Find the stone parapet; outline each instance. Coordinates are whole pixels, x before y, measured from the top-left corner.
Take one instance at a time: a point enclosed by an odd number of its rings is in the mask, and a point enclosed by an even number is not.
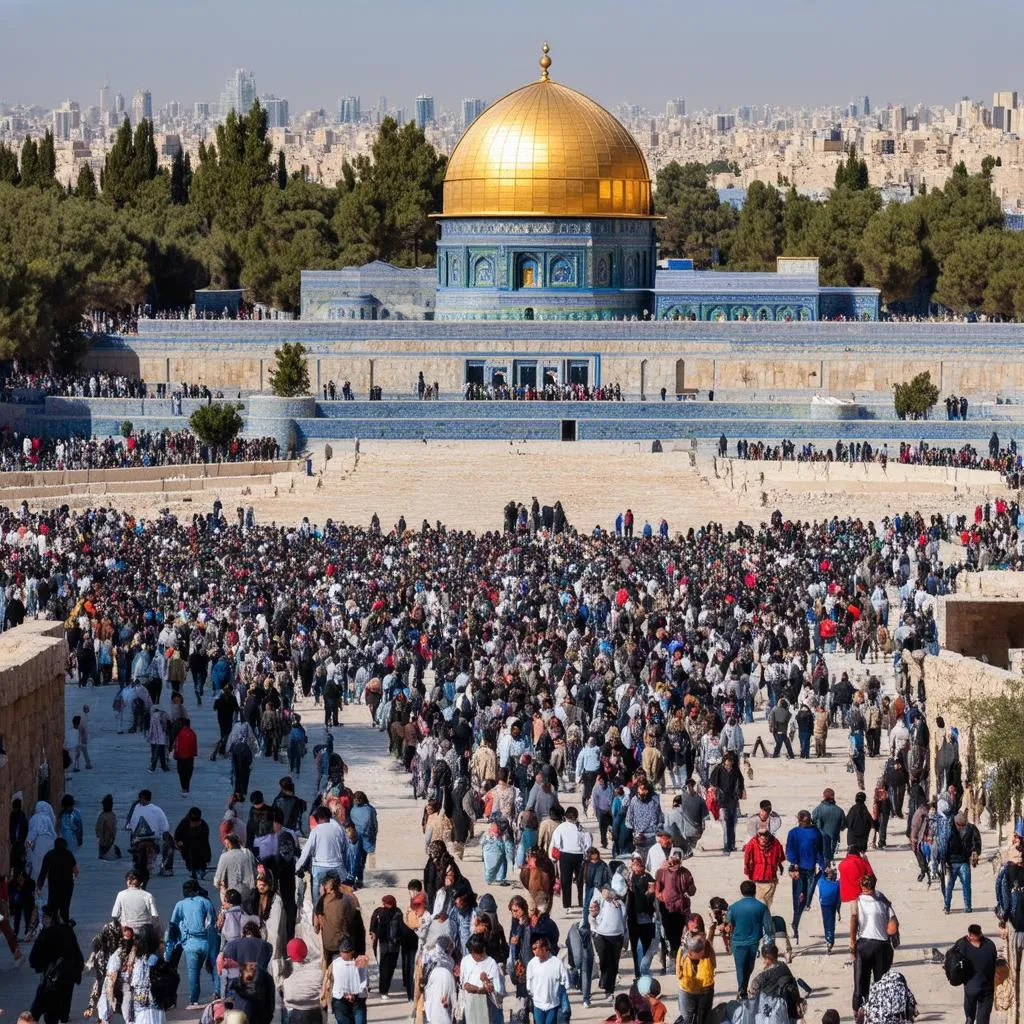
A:
[[[64,790],[63,752],[65,729],[65,686],[68,652],[62,623],[31,620],[0,635],[0,734],[6,754],[6,763],[0,766],[0,803],[8,810],[15,793],[22,793],[24,811],[30,816],[38,799],[48,799],[57,813]],[[8,843],[0,843],[0,873],[9,871],[10,850]],[[45,761],[50,771],[48,785],[41,788],[40,767]]]

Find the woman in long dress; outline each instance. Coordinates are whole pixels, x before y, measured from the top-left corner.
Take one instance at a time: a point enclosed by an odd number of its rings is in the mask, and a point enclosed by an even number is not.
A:
[[[57,837],[55,813],[50,805],[44,801],[37,801],[34,814],[30,820],[28,832],[26,839],[26,846],[30,853],[30,865],[33,878],[38,879],[43,859],[52,848]]]

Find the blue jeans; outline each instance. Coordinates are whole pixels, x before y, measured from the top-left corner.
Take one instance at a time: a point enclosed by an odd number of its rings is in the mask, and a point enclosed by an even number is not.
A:
[[[828,945],[832,945],[835,941],[835,927],[837,912],[837,905],[821,905],[822,920],[825,939]]]
[[[366,998],[350,1001],[332,998],[332,1008],[336,1024],[366,1024]]]
[[[289,741],[288,748],[289,766],[289,770],[292,775],[296,777],[300,775],[302,759],[302,743],[299,741]]]
[[[282,1008],[282,1024],[322,1024],[322,1012],[320,1009],[312,1010],[301,1010],[295,1009],[289,1010]]]
[[[734,851],[736,847],[735,831],[738,814],[738,807],[722,807],[721,813],[723,824],[725,840],[723,849],[726,851]]]
[[[210,952],[209,942],[205,939],[190,938],[184,943],[183,954],[186,963],[189,986],[189,1004],[197,1004],[200,1000],[200,982],[202,970]]]
[[[813,899],[815,880],[815,869],[800,869],[798,878],[792,879],[793,927],[794,933],[798,932],[799,923],[802,913],[810,909]]]
[[[486,884],[492,884],[497,881],[504,882],[506,878],[508,865],[505,856],[504,844],[497,844],[489,843],[483,847],[483,860],[485,879]]]
[[[961,883],[965,912],[970,913],[972,909],[971,876],[971,868],[968,862],[949,864],[944,897],[944,903],[946,911],[950,910],[953,891],[958,877]]]
[[[823,853],[826,865],[832,863],[835,853],[837,844],[837,840],[835,840],[826,833],[822,832]]]
[[[741,998],[746,998],[748,983],[757,961],[757,945],[738,945],[733,943],[732,950],[737,976],[737,984],[738,992]]]
[[[543,1010],[534,1006],[532,1011],[534,1024],[556,1024],[558,1011],[558,1007],[553,1007],[547,1010]]]
[[[325,866],[321,867],[311,866],[310,870],[312,878],[312,892],[311,894],[314,907],[321,896],[320,885],[323,878],[329,871],[334,870],[338,872],[344,882],[348,873],[342,865],[337,866]]]

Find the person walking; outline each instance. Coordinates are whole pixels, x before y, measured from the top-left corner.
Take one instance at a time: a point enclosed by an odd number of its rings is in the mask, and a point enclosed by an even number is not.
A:
[[[306,943],[301,938],[293,938],[286,944],[287,960],[282,970],[281,991],[282,1006],[286,1024],[322,1024],[323,1014],[320,1004],[320,992],[324,973],[319,956],[310,957]]]
[[[569,987],[569,980],[565,966],[559,958],[552,956],[548,939],[541,934],[532,939],[531,948],[533,955],[527,965],[525,982],[528,996],[532,1004],[533,1024],[557,1024],[560,1009]]]
[[[168,718],[166,712],[158,706],[154,706],[151,711],[147,737],[151,751],[149,773],[154,773],[159,762],[161,770],[166,772],[170,770],[167,764],[168,724]]]
[[[33,945],[29,958],[30,967],[42,976],[30,1009],[33,1019],[47,1024],[65,1024],[69,1021],[74,988],[81,983],[85,961],[72,926],[61,920],[55,908],[47,904],[42,910],[42,927]]]
[[[369,979],[364,957],[362,965],[357,962],[354,943],[348,938],[344,938],[341,942],[337,956],[333,959],[325,976],[325,986],[330,996],[330,1002],[336,1024],[366,1024],[366,1003],[369,990]]]
[[[731,928],[731,949],[736,969],[738,998],[746,999],[748,995],[748,984],[757,959],[758,948],[762,940],[769,942],[774,941],[774,927],[771,914],[767,905],[756,898],[756,887],[754,882],[748,879],[740,883],[740,898],[729,906],[725,916],[725,923]]]
[[[181,796],[189,795],[192,776],[194,771],[195,761],[198,755],[198,738],[191,726],[190,719],[185,718],[174,740],[173,753],[181,787]]]
[[[369,939],[379,964],[379,995],[382,1001],[388,1001],[392,981],[401,953],[405,928],[402,911],[398,907],[394,895],[386,894],[382,898],[382,905],[373,911],[369,924]]]
[[[618,974],[620,958],[625,936],[626,924],[625,907],[612,889],[608,886],[592,901],[589,912],[591,930],[599,968],[599,981],[606,1000],[610,1000],[613,996]]]
[[[200,1009],[200,981],[203,969],[210,957],[209,931],[216,924],[216,915],[209,899],[201,893],[199,883],[192,878],[183,883],[181,900],[176,903],[171,913],[168,931],[176,929],[186,964],[189,987],[189,1001],[188,1010]]]
[[[730,854],[736,850],[736,822],[738,817],[740,801],[746,797],[745,785],[742,774],[738,766],[736,754],[732,751],[727,751],[722,760],[710,773],[710,784],[716,788],[723,822],[724,842],[723,851]]]
[[[793,941],[799,945],[799,925],[802,914],[810,909],[818,873],[825,870],[825,864],[822,834],[812,822],[810,812],[801,809],[797,815],[798,825],[787,834],[786,851],[792,883],[793,917],[792,921]]]
[[[853,1009],[855,1013],[860,1009],[868,995],[873,980],[876,984],[892,965],[893,953],[892,936],[898,933],[899,922],[891,903],[880,893],[876,892],[876,878],[872,872],[861,877],[861,893],[851,905],[849,931],[851,956],[854,960],[854,976]]]
[[[584,859],[591,846],[590,835],[584,831],[578,820],[578,810],[574,807],[568,807],[565,812],[565,818],[553,832],[549,852],[550,856],[557,858],[558,864],[563,909],[567,911],[571,908],[572,891],[575,884],[579,905],[583,907],[584,871]]]
[[[744,848],[744,875],[756,885],[756,897],[771,909],[779,878],[783,872],[786,856],[785,850],[780,842],[769,830],[767,823],[759,827],[758,833],[748,841]]]
[[[676,958],[676,975],[679,988],[678,1002],[680,1015],[676,1024],[701,1024],[708,1019],[714,1002],[715,977],[717,965],[716,956],[710,940],[701,934],[688,933],[680,945]]]
[[[37,893],[41,894],[44,886],[48,884],[48,900],[56,919],[73,927],[75,923],[70,917],[70,907],[74,890],[75,879],[79,873],[76,859],[68,847],[68,843],[63,836],[58,836],[54,842],[53,848],[44,856],[37,881]]]
[[[823,798],[811,814],[811,821],[821,832],[823,840],[823,854],[826,864],[833,863],[841,834],[847,827],[846,813],[836,804],[834,790],[830,787],[823,790]]]
[[[771,757],[778,758],[783,747],[785,746],[787,758],[793,760],[794,754],[789,736],[789,724],[792,717],[787,698],[781,698],[768,716],[769,729],[774,738],[775,747]]]
[[[966,978],[963,984],[964,991],[963,1002],[966,1020],[972,1024],[989,1024],[995,998],[995,978],[998,955],[997,947],[992,940],[984,936],[981,925],[973,923],[968,928],[966,935],[956,941],[954,948],[966,964]]]
[[[971,869],[977,865],[982,849],[980,834],[977,827],[968,822],[966,813],[962,811],[955,815],[952,829],[950,830],[945,850],[946,880],[944,891],[944,913],[948,915],[951,911],[951,901],[957,879],[961,884],[965,913],[971,914],[972,910]]]

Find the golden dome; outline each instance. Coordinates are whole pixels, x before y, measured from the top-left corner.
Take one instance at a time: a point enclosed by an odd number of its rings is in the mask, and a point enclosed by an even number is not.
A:
[[[644,156],[633,137],[613,115],[587,96],[549,79],[550,57],[545,43],[541,78],[503,97],[488,108],[469,126],[452,153],[445,173],[443,216],[545,216],[651,217],[653,211],[651,180]]]

